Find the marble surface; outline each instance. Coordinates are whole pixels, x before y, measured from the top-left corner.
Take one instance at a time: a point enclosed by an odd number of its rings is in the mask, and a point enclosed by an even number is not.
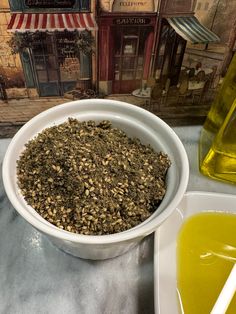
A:
[[[143,240],[137,247],[124,255],[110,260],[96,262],[79,259],[62,252],[53,246],[45,237],[35,230],[19,216],[10,204],[3,189],[2,178],[0,178],[0,313],[9,314],[29,314],[65,313],[73,314],[77,313],[86,314],[150,314],[154,313],[153,287],[154,283],[153,276],[153,239],[152,235]],[[180,127],[174,129],[184,143],[190,160],[190,177],[188,190],[199,190],[231,193],[235,194],[236,190],[235,186],[214,181],[202,176],[198,170],[197,154],[198,149],[197,145],[200,131],[200,126]],[[3,138],[0,142],[0,160],[1,162],[10,140]]]

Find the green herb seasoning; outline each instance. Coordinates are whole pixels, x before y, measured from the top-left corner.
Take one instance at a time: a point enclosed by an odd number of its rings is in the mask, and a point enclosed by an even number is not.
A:
[[[25,149],[17,162],[17,174],[19,187],[27,203],[31,206],[45,219],[59,228],[72,232],[89,235],[99,235],[117,233],[131,228],[141,223],[153,213],[163,198],[166,191],[165,180],[166,173],[171,164],[167,155],[161,152],[157,153],[151,147],[141,144],[139,140],[128,138],[124,132],[117,128],[112,128],[110,121],[103,121],[97,124],[93,121],[81,122],[71,118],[65,123],[45,129],[32,140],[27,143]]]

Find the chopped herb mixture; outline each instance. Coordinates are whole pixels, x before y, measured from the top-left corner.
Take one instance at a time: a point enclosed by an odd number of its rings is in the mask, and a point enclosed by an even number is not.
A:
[[[121,129],[113,128],[110,121],[103,121],[97,124],[93,121],[81,122],[71,118],[65,123],[45,129],[32,140],[27,143],[25,149],[17,162],[17,174],[19,187],[27,203],[31,206],[45,219],[59,228],[76,233],[90,235],[100,235],[117,233],[131,228],[141,223],[153,213],[166,193],[165,178],[167,171],[170,166],[170,161],[167,155],[161,152],[157,153],[149,146],[144,145],[137,139],[130,139]]]

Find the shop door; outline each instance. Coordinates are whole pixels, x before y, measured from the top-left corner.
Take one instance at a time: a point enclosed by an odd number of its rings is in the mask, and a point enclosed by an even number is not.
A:
[[[173,48],[172,56],[171,61],[169,78],[170,78],[171,85],[177,85],[179,78],[180,73],[183,59],[184,54],[186,45],[186,41],[176,33],[175,34],[175,38]]]
[[[181,70],[182,63],[186,45],[186,41],[182,37],[178,35],[172,27],[164,20],[162,25],[158,51],[156,65],[156,78],[161,79],[164,83],[167,78],[171,79],[170,80],[170,85],[177,85],[179,79],[179,75]]]
[[[35,38],[32,50],[34,65],[37,81],[38,91],[40,96],[57,96],[62,95],[60,84],[60,77],[59,66],[57,58],[57,52],[54,37],[52,34],[47,34],[41,33]]]
[[[145,30],[141,27],[121,27],[113,31],[114,45],[115,49],[114,54],[114,67],[113,88],[113,93],[118,93],[122,94],[126,93],[130,93],[134,90],[141,87],[143,70],[144,59],[145,41],[147,37],[147,29]]]

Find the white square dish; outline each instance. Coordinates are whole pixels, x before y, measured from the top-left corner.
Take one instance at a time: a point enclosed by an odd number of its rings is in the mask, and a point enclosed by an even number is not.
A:
[[[179,231],[185,219],[197,213],[209,211],[218,211],[223,212],[236,213],[236,195],[205,192],[187,192],[184,196],[178,207],[166,221],[159,227],[155,233],[154,252],[154,286],[155,308],[155,314],[176,314],[181,313],[180,304],[178,297],[176,274],[176,239]]]

